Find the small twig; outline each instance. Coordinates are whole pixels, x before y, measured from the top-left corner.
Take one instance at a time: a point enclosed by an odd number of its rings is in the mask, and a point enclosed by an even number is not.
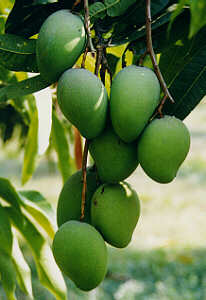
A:
[[[72,12],[76,6],[81,3],[81,0],[76,0],[73,5],[72,8]]]
[[[95,49],[92,42],[90,28],[90,24],[89,7],[88,0],[84,0],[84,10],[85,14],[84,21],[87,34],[88,42],[87,41],[87,46],[90,48],[91,52],[95,52]]]
[[[87,55],[89,50],[87,46],[83,55],[82,63],[81,64],[81,68],[85,68],[85,64]]]
[[[164,102],[168,97],[173,104],[174,102],[174,101],[168,89],[163,77],[156,60],[155,54],[153,49],[152,40],[152,36],[151,21],[152,23],[151,14],[151,0],[146,0],[146,28],[147,46],[147,51],[151,58],[154,68],[154,70],[159,80],[161,86],[164,92],[165,96],[164,98]]]
[[[138,65],[141,66],[143,66],[144,60],[148,53],[148,50],[146,50],[140,57]]]
[[[99,45],[97,45],[97,53],[95,67],[95,75],[98,76],[100,66],[102,62],[103,52],[103,46]]]
[[[82,168],[82,141],[80,133],[76,127],[72,127],[74,128],[74,145],[75,159],[75,163],[78,170]]]
[[[83,182],[82,189],[82,196],[81,209],[81,213],[80,220],[84,220],[83,219],[85,215],[85,211],[86,195],[87,186],[86,177],[87,160],[89,146],[89,142],[86,138],[85,142],[83,155],[82,166],[82,178]]]

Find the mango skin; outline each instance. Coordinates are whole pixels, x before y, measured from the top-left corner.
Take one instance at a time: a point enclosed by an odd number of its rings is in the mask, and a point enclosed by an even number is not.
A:
[[[119,138],[111,127],[107,127],[102,134],[95,138],[90,141],[89,148],[90,153],[95,162],[98,174],[101,182],[115,183],[125,179],[135,170],[138,165],[138,159],[136,149],[136,143],[125,143]]]
[[[138,155],[141,166],[147,175],[154,180],[160,183],[168,183],[172,181],[175,177],[180,166],[185,159],[188,153],[190,146],[190,136],[189,132],[187,128],[182,121],[173,116],[167,116],[167,115],[162,118],[153,120],[145,129],[139,141],[138,146]]]
[[[57,223],[59,227],[66,222],[70,220],[80,220],[81,213],[82,185],[83,187],[82,180],[82,171],[80,170],[71,175],[65,183],[60,193],[57,206]],[[82,221],[90,223],[90,216],[91,198],[98,186],[97,177],[95,170],[90,166],[87,170],[87,186],[86,195],[85,212],[85,216]]]
[[[56,12],[52,14],[46,19],[42,25],[38,36],[36,49],[37,59],[37,63],[40,73],[44,79],[51,83],[56,82],[64,71],[72,67],[85,48],[86,40],[86,35],[83,21],[78,16],[73,14],[69,12],[69,10],[64,9]]]
[[[88,224],[77,221],[68,221],[61,226],[56,233],[54,238],[52,247],[53,253],[55,259],[57,264],[63,273],[69,277],[76,285],[76,286],[82,290],[87,291],[91,290],[98,286],[104,278],[107,270],[107,249],[104,241],[102,237],[96,229],[92,226]]]
[[[57,92],[57,97],[59,105],[62,111],[65,116],[73,125],[77,127],[80,132],[85,138],[90,139],[95,137],[99,135],[103,130],[105,126],[107,117],[107,110],[108,104],[107,93],[105,88],[103,84],[99,79],[99,78],[89,71],[85,69],[69,69],[61,76],[58,83]]]
[[[157,106],[159,102],[160,96],[160,85],[158,80],[155,74],[151,69],[144,67],[139,67],[132,65],[122,69],[117,75],[113,81],[111,88],[111,118],[114,129],[117,134],[123,141],[127,142],[131,142],[135,140],[139,135],[147,123],[152,114]]]
[[[123,182],[116,184],[104,184],[99,187],[96,191],[92,198],[91,215],[92,224],[102,235],[105,241],[111,245],[118,248],[123,248],[127,246],[131,240],[133,232],[135,228],[139,218],[140,214],[140,204],[138,196],[135,190],[133,190],[129,184],[125,182]]]

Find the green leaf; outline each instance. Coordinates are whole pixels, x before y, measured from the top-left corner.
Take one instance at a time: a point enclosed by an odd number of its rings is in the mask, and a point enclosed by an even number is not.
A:
[[[8,33],[15,34],[26,37],[30,37],[38,33],[42,24],[47,17],[54,12],[62,8],[62,5],[59,3],[48,3],[51,1],[43,1],[47,4],[40,4],[34,1],[15,1],[13,8],[7,19],[5,31]]]
[[[36,50],[36,40],[34,39],[26,39],[22,37],[12,34],[1,34],[0,37],[0,50],[2,51],[6,51],[11,53],[20,54],[35,54]]]
[[[51,205],[50,204],[39,192],[30,190],[32,191],[21,191],[19,192],[21,200],[21,204],[24,208],[38,223],[53,240],[54,236],[56,229],[55,217],[54,212]]]
[[[128,8],[137,1],[135,0],[104,0],[104,3],[107,9],[107,14],[112,17],[119,16],[125,13]]]
[[[0,251],[2,251],[6,253],[7,255],[11,255],[12,250],[12,246],[13,236],[12,234],[10,221],[8,217],[7,213],[4,207],[0,205],[0,243]]]
[[[32,223],[28,219],[28,218],[24,216],[19,213],[16,213],[12,207],[8,207],[7,209],[10,219],[11,217],[12,222],[17,229],[23,236],[28,243],[31,248],[37,268],[38,276],[42,285],[49,289],[51,293],[52,293],[56,296],[57,300],[67,300],[67,295],[66,297],[67,291],[66,286],[62,275],[56,264],[50,247],[45,239]],[[23,217],[23,222],[21,221]]]
[[[71,162],[71,160],[69,150],[69,146],[63,125],[57,117],[56,113],[53,110],[52,117],[52,129],[51,134],[52,142],[57,154],[58,158],[58,166],[62,176],[63,182],[65,182],[72,173]]]
[[[30,98],[30,99],[29,103],[31,108],[30,119],[30,124],[28,133],[26,143],[24,154],[24,159],[22,171],[22,184],[25,184],[31,177],[35,169],[35,164],[38,151],[38,114],[35,102],[35,98],[34,97]],[[31,105],[32,103],[33,101],[33,105]]]
[[[13,244],[12,251],[12,260],[16,271],[18,283],[22,291],[32,299],[33,299],[32,285],[31,276],[31,271],[25,259],[19,246],[18,240],[16,236],[16,234],[14,234]]]
[[[91,20],[93,20],[93,19],[98,17],[102,18],[105,17],[106,13],[106,9],[105,5],[101,2],[97,2],[93,3],[93,4],[89,6],[89,12]]]
[[[206,1],[204,0],[192,0],[191,3],[190,10],[191,8],[191,19],[190,32],[189,36],[190,38],[196,34],[206,23]]]
[[[4,102],[10,99],[14,99],[18,96],[23,96],[34,93],[49,86],[50,84],[43,79],[40,75],[37,75],[37,76],[27,79],[24,80],[13,84],[9,84],[8,86],[1,88],[0,89],[0,103],[3,102]]]
[[[36,61],[36,40],[32,39],[28,40],[18,36],[10,34],[4,34],[0,35],[0,64],[4,66],[6,68],[10,70],[17,71],[34,72],[38,73],[38,69]]]
[[[7,254],[3,252],[0,249],[0,271],[2,284],[6,294],[7,298],[7,300],[16,300],[15,294],[16,284],[16,275],[15,268],[12,261],[11,257]]]
[[[179,2],[172,14],[170,21],[170,23],[168,27],[168,31],[170,31],[173,21],[174,23],[175,18],[181,14],[183,10],[185,5],[189,3],[187,2],[191,0],[179,0]]]
[[[12,206],[18,210],[20,210],[20,206],[19,205],[20,201],[19,196],[14,187],[13,187],[8,179],[1,177],[0,178],[0,197],[4,199],[7,203],[11,204]]]
[[[205,65],[206,57],[206,45],[201,50],[196,53],[188,62],[181,71],[175,78],[170,87],[170,91],[172,95],[175,100],[175,104],[171,104],[168,100],[164,106],[164,113],[167,114],[174,115],[182,120],[188,116],[189,114],[202,99],[206,94],[206,84],[205,86],[206,78],[206,63]]]

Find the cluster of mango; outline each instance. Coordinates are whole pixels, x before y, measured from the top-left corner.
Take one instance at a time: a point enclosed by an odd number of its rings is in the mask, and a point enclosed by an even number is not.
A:
[[[87,183],[85,213],[84,219],[80,221],[82,200],[82,172],[78,171],[70,177],[64,185],[59,197],[57,211],[57,220],[59,228],[53,242],[53,253],[56,261],[61,270],[82,290],[90,290],[94,288],[104,279],[107,268],[107,251],[105,241],[112,246],[120,248],[126,247],[130,242],[140,214],[140,204],[137,194],[128,183],[123,181],[130,176],[140,163],[146,174],[158,182],[165,183],[172,181],[176,175],[178,169],[189,151],[190,137],[188,130],[182,122],[174,117],[168,116],[150,121],[152,115],[159,104],[160,94],[160,85],[155,73],[150,69],[133,65],[123,68],[116,76],[111,86],[110,101],[104,86],[100,79],[89,71],[84,69],[71,68],[83,50],[86,40],[83,22],[80,18],[64,10],[55,13],[48,18],[42,26],[37,43],[37,56],[40,72],[50,83],[58,80],[57,97],[60,108],[65,117],[72,123],[89,142],[89,151],[94,161],[94,166],[87,168]]]

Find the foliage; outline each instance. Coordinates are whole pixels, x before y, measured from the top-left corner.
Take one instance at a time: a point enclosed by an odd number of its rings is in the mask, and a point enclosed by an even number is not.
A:
[[[19,150],[24,151],[24,158],[22,162],[22,184],[26,183],[31,177],[35,170],[38,160],[39,144],[38,140],[40,111],[36,104],[37,92],[48,87],[48,83],[38,74],[32,77],[28,77],[28,73],[39,73],[36,61],[36,38],[42,24],[49,15],[58,10],[64,8],[72,9],[74,13],[84,16],[83,1],[67,0],[6,0],[0,2],[0,138],[4,144],[10,142],[18,129],[20,133],[18,138]],[[204,0],[152,0],[151,4],[153,45],[161,71],[175,101],[174,105],[167,100],[163,108],[164,113],[185,119],[198,104],[206,93],[206,50],[206,5]],[[48,240],[53,237],[55,230],[54,212],[46,199],[37,191],[17,191],[8,179],[0,178],[0,193],[1,203],[0,210],[5,219],[4,225],[10,237],[6,242],[0,244],[0,270],[2,283],[8,299],[15,299],[15,287],[17,282],[22,290],[32,298],[31,277],[30,269],[24,259],[17,237],[16,230],[20,233],[31,248],[40,281],[58,299],[66,299],[66,287],[62,276],[54,262]],[[106,55],[113,77],[124,66],[132,63],[137,64],[141,56],[146,51],[145,0],[104,0],[100,1],[89,0],[92,36],[93,46],[106,45]],[[62,116],[56,104],[55,84],[52,88],[53,96],[53,111],[50,117],[52,124],[50,134],[50,143],[47,153],[48,157],[53,151],[57,154],[58,166],[64,182],[74,170],[73,145],[73,128]],[[87,57],[86,66],[89,70],[94,70],[94,60],[91,55]],[[109,80],[107,75],[105,83],[108,92],[110,85]],[[148,58],[143,62],[147,66],[151,66],[151,62]],[[6,239],[4,234],[0,231],[1,241]],[[106,279],[105,288],[111,284]],[[76,64],[81,64],[81,58]]]

